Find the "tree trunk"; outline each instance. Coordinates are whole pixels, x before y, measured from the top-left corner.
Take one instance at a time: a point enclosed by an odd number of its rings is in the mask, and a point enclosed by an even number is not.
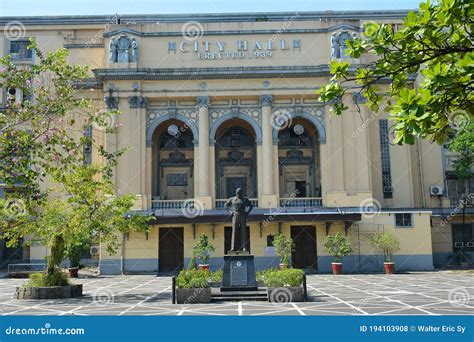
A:
[[[47,271],[48,275],[50,275],[54,274],[56,270],[60,265],[64,258],[64,250],[65,252],[64,243],[64,239],[62,235],[56,235],[52,240],[50,256],[48,258],[48,264]]]

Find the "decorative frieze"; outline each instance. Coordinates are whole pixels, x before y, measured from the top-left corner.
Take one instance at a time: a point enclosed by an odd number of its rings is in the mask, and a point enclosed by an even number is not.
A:
[[[209,109],[209,113],[210,123],[214,122],[221,117],[225,115],[230,115],[234,117],[238,117],[242,115],[246,115],[251,117],[259,123],[261,123],[261,107],[250,106],[246,107],[233,105],[229,107],[215,107],[217,108],[212,107]]]
[[[199,108],[200,107],[204,107],[209,106],[210,100],[209,102],[209,97],[205,96],[199,96],[196,98],[196,102]]]
[[[111,64],[116,63],[136,63],[138,59],[138,41],[134,38],[129,38],[126,34],[121,34],[118,38],[112,37],[109,43],[109,61]]]
[[[262,106],[271,106],[273,102],[273,98],[272,95],[261,95],[260,98],[260,102]]]
[[[170,119],[174,118],[178,118],[182,119],[186,118],[185,123],[193,122],[198,127],[198,123],[196,119],[198,115],[197,109],[193,108],[184,108],[176,107],[176,105],[171,105],[166,108],[152,108],[148,111],[147,116],[147,127],[150,127],[154,121],[159,120],[166,115]]]
[[[130,108],[146,108],[147,106],[147,99],[146,97],[138,96],[132,96],[127,98],[130,106]]]
[[[104,99],[104,101],[106,105],[107,109],[117,109],[118,107],[119,99],[118,97],[110,96],[105,96]]]
[[[354,32],[353,31],[352,35],[346,30],[342,30],[342,31],[335,33],[332,34],[331,39],[331,58],[334,59],[342,59],[349,58],[345,51],[347,48],[347,41],[350,40],[354,39],[356,37],[356,33]]]
[[[363,96],[361,92],[355,92],[357,93],[352,93],[352,98],[354,102],[354,103],[358,104],[362,104],[367,102],[367,99]]]

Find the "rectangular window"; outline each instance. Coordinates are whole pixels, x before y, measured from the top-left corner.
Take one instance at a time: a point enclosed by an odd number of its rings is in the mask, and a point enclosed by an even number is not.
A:
[[[410,213],[397,213],[399,214],[395,214],[396,227],[412,227],[412,214]]]
[[[168,174],[167,177],[167,186],[187,186],[188,184],[188,175],[186,174]]]
[[[388,120],[384,119],[379,121],[381,158],[382,178],[382,187],[384,198],[392,198],[393,188],[392,189],[391,168],[390,155],[389,146],[390,148],[389,141],[388,124]]]
[[[273,243],[274,239],[275,236],[270,234],[271,235],[267,235],[267,247],[273,247]]]
[[[10,54],[12,59],[20,59],[25,60],[32,59],[32,50],[27,48],[30,44],[29,40],[17,40],[15,41],[10,41]]]

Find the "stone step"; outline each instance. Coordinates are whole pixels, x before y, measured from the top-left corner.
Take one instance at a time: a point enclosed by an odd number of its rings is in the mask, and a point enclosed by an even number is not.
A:
[[[231,297],[220,297],[212,296],[211,301],[212,302],[218,302],[237,301],[263,301],[268,302],[268,300],[267,296],[256,296],[252,297],[252,296],[241,297],[237,296]]]
[[[250,291],[223,291],[217,290],[213,291],[211,297],[213,301],[267,301],[268,299],[266,290]]]

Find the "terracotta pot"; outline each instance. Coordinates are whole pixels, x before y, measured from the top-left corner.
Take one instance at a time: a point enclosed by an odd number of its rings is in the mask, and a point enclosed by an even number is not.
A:
[[[394,263],[392,262],[384,262],[384,267],[386,275],[387,274],[393,274],[395,271]]]
[[[282,270],[288,269],[289,265],[288,267],[288,264],[280,263],[279,265],[279,269]]]
[[[207,264],[199,264],[198,266],[199,270],[209,270],[209,265]]]
[[[72,268],[68,268],[69,273],[69,277],[72,278],[78,278],[78,275],[79,267],[70,267]]]
[[[333,274],[338,275],[342,273],[342,263],[338,263],[334,262],[332,264],[331,262],[332,268],[332,270]]]

